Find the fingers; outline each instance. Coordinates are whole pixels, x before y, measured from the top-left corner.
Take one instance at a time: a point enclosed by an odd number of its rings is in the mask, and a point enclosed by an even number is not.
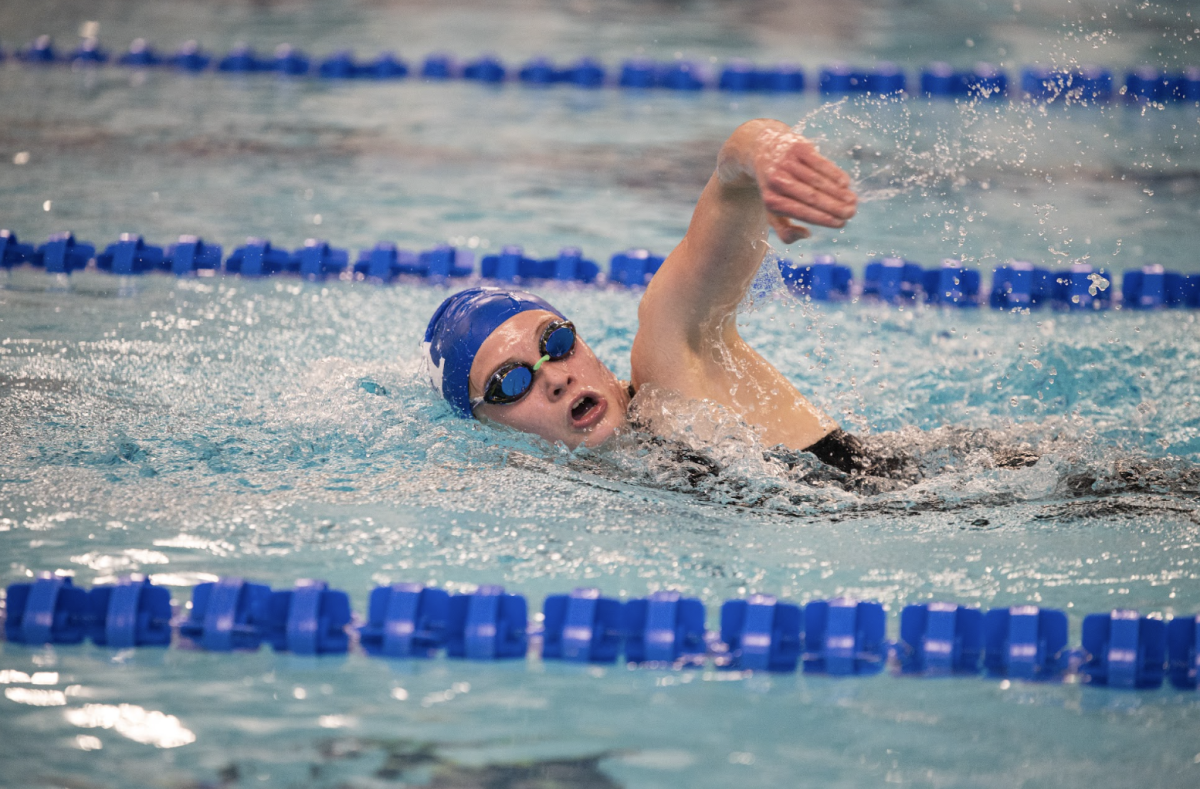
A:
[[[850,178],[842,169],[818,153],[813,145],[802,137],[798,142],[794,143],[789,150],[790,158],[804,165],[840,187],[847,188],[850,183]]]
[[[856,200],[852,194],[848,198],[822,191],[810,184],[789,175],[777,177],[773,173],[762,192],[762,197],[765,207],[770,211],[814,222],[812,211],[828,218],[829,222],[821,222],[830,226],[840,227],[856,213]],[[793,212],[808,209],[803,217]]]
[[[767,151],[763,165],[759,169],[759,187],[764,206],[770,213],[804,222],[840,229],[856,212],[858,200],[849,186],[849,176],[834,164],[818,154],[810,142],[794,135],[790,140]]]
[[[800,225],[794,224],[792,220],[775,214],[769,214],[768,217],[769,222],[782,242],[786,244],[790,244],[810,237],[811,233],[808,229]]]
[[[845,219],[808,204],[789,198],[777,195],[772,195],[764,199],[764,206],[768,212],[786,219],[794,219],[800,222],[834,228],[842,228],[845,224]]]
[[[856,196],[848,184],[839,183],[818,170],[798,160],[781,162],[781,168],[798,180],[843,202],[856,202]],[[846,174],[839,169],[838,173]]]
[[[768,213],[770,224],[786,244],[810,236],[809,230],[797,223],[804,223],[840,229],[857,211],[857,198],[850,186],[850,177],[832,162],[820,155],[810,141],[792,132],[771,137],[759,150],[756,168],[760,196]]]
[[[821,191],[789,174],[777,172],[771,174],[760,190],[764,207],[770,212],[829,227],[841,227],[856,213],[856,202],[852,195],[848,200]]]

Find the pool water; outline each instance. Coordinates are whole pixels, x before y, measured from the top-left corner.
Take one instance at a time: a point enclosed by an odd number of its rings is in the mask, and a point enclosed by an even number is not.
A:
[[[903,605],[937,599],[992,608],[1028,602],[1067,611],[1075,644],[1083,615],[1123,606],[1174,617],[1200,612],[1200,329],[1196,312],[1011,313],[806,303],[770,286],[739,317],[743,334],[818,403],[881,446],[912,452],[920,477],[909,484],[847,489],[809,462],[790,470],[769,460],[747,432],[704,411],[682,420],[722,470],[697,482],[652,446],[580,454],[455,419],[419,376],[417,346],[427,318],[448,291],[435,285],[148,277],[128,281],[89,271],[62,281],[16,268],[0,293],[0,585],[42,569],[68,569],[84,587],[143,571],[185,604],[195,583],[236,574],[281,588],[311,576],[346,590],[361,613],[372,585],[411,579],[458,591],[500,582],[531,601],[587,584],[627,599],[668,587],[702,598],[714,619],[721,601],[759,591],[802,602],[845,594],[886,604],[893,632]],[[1150,262],[1200,272],[1200,116],[1195,108],[847,101],[825,106],[811,93],[785,98],[421,84],[337,85],[311,80],[28,68],[0,65],[0,222],[31,242],[63,228],[99,244],[132,230],[161,245],[186,232],[232,247],[251,234],[294,248],[313,235],[356,250],[384,238],[417,250],[445,240],[483,253],[513,242],[546,257],[571,244],[599,260],[632,245],[666,253],[681,236],[721,141],[740,121],[765,114],[798,123],[854,176],[865,199],[854,222],[781,254],[835,253],[859,273],[868,257],[896,253],[930,266],[951,254],[984,271],[1015,256],[1061,268],[1082,259],[1109,275]],[[656,671],[543,663],[389,662],[354,653],[343,659],[82,647],[33,649],[0,642],[0,782],[13,786],[864,786],[1185,787],[1200,781],[1200,697],[1172,689],[1128,694],[1073,684]],[[67,3],[0,9],[5,48],[47,31],[68,42],[79,22],[95,17],[112,48],[143,34],[167,48],[193,37],[219,52],[241,38],[266,49],[287,40],[316,54],[354,45],[364,54],[395,45],[413,61],[430,51],[600,57],[611,65],[630,55],[800,60],[811,73],[824,60],[993,60],[1011,70],[1036,60],[1179,66],[1196,51],[1187,3],[1115,5],[1103,13],[1050,2],[976,12],[929,0],[904,8],[865,2],[787,12],[775,4],[454,4],[244,5],[160,2],[148,10]],[[624,377],[636,324],[636,291],[547,285],[535,289],[570,316],[600,356]],[[1040,455],[1034,465],[1007,467],[1006,456]]]

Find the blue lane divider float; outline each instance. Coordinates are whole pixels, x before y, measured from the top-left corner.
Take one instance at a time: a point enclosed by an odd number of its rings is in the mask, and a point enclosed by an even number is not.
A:
[[[85,268],[95,255],[95,247],[85,242],[77,242],[72,233],[65,232],[51,235],[45,244],[38,247],[34,264],[43,267],[47,273],[66,274]]]
[[[408,74],[409,68],[407,63],[400,59],[392,52],[384,52],[369,62],[356,66],[355,76],[381,80],[405,78]],[[326,68],[330,64],[328,60],[322,63],[322,69]]]
[[[544,605],[542,658],[581,662],[614,663],[620,651],[624,627],[623,606],[618,600],[603,597],[597,588],[577,588],[568,595],[547,596]]]
[[[830,601],[812,601],[804,607],[804,629],[805,637],[803,659],[805,671],[835,675],[872,674],[883,670],[888,654],[888,645],[885,638],[886,614],[881,603],[838,598]]]
[[[687,598],[674,591],[657,591],[647,598],[631,600],[625,604],[625,654],[629,662],[671,665],[701,661],[706,654],[705,629],[705,610],[702,602],[694,598]]]
[[[1094,102],[1110,101],[1114,96],[1114,79],[1111,70],[1095,66],[1086,66],[1076,69],[1066,70],[1035,66],[1023,69],[1021,76],[1021,88],[1024,95],[1029,98],[1040,101],[1052,101],[1058,99],[1069,99]],[[1131,98],[1138,95],[1137,90],[1129,93]]]
[[[445,647],[449,636],[450,622],[450,596],[448,592],[411,583],[401,583],[390,586],[378,587],[372,591],[369,600],[368,621],[359,630],[361,644],[369,654],[398,658],[415,657],[429,658]]]
[[[140,235],[123,233],[117,242],[106,247],[104,251],[96,255],[95,261],[98,269],[117,275],[134,275],[162,269],[164,250],[160,247],[147,245]]]
[[[327,242],[316,239],[307,239],[304,247],[295,253],[296,271],[302,278],[314,281],[319,281],[329,277],[338,278],[349,267],[349,251],[342,249],[332,248]]]
[[[584,259],[580,249],[573,247],[562,248],[557,258],[539,260],[525,256],[521,246],[510,245],[503,247],[499,255],[483,256],[479,270],[483,278],[504,282],[515,282],[519,280],[534,280],[538,279],[563,281],[594,282],[599,273],[599,268],[594,261]]]
[[[504,82],[508,73],[507,69],[499,59],[491,55],[484,55],[465,64],[462,70],[462,79],[484,83],[496,84]]]
[[[9,269],[15,266],[26,264],[33,265],[42,265],[42,259],[33,245],[20,243],[15,233],[6,229],[0,229],[0,268]]]
[[[947,603],[936,603],[907,605],[901,613],[900,634],[897,653],[902,673],[966,674],[978,674],[983,648],[983,613],[978,609]]]
[[[421,67],[420,75],[423,79],[431,81],[444,80],[449,80],[459,75],[460,69],[456,61],[450,55],[438,53],[428,55]]]
[[[344,654],[350,650],[354,633],[366,654],[394,659],[448,657],[487,661],[522,658],[537,652],[543,659],[612,664],[623,654],[627,664],[655,667],[715,666],[722,669],[815,673],[839,676],[876,674],[889,665],[900,676],[979,675],[1035,681],[1062,681],[1070,676],[1095,686],[1131,689],[1158,689],[1166,677],[1174,688],[1195,691],[1200,670],[1200,613],[1168,621],[1123,609],[1084,616],[1080,646],[1068,646],[1068,622],[1064,611],[1023,605],[986,611],[943,601],[908,605],[901,611],[898,641],[886,639],[887,614],[881,603],[843,598],[810,601],[804,607],[763,594],[723,602],[717,632],[706,632],[704,603],[669,590],[622,602],[591,587],[545,598],[541,626],[529,625],[526,599],[499,586],[482,585],[469,594],[456,594],[410,582],[377,587],[370,592],[366,621],[355,619],[346,593],[318,580],[300,580],[292,589],[278,590],[234,576],[195,586],[189,609],[173,620],[169,591],[138,574],[85,591],[66,576],[39,572],[32,582],[9,585],[4,637],[15,645],[79,644],[89,639],[102,648],[168,646],[176,629],[182,645],[214,652],[258,650],[265,640],[275,651],[311,656]]]
[[[819,73],[818,86],[820,93],[830,95],[865,93],[876,95],[896,95],[904,93],[906,88],[906,79],[904,73],[893,63],[880,63],[873,70],[857,69],[845,63],[835,63],[822,68]]]
[[[825,254],[817,254],[809,266],[794,266],[790,260],[781,260],[779,265],[782,278],[791,291],[799,296],[810,298],[814,301],[845,301],[852,297],[851,289],[853,278],[851,270],[848,266],[838,264],[834,256]]]
[[[1007,265],[996,268],[993,277],[989,303],[995,309],[1030,309],[1041,306],[1048,300],[1050,292],[1050,276],[1049,272],[1026,261],[1012,261]]]
[[[728,647],[729,657],[726,667],[731,669],[791,672],[796,670],[803,646],[803,613],[798,605],[780,601],[769,595],[753,595],[747,600],[729,600],[721,607],[720,638]]]
[[[222,261],[223,247],[189,234],[164,247],[148,244],[140,235],[125,233],[98,253],[95,246],[66,232],[54,234],[40,247],[21,243],[14,232],[0,229],[0,269],[30,266],[63,276],[91,266],[103,272],[129,277],[162,271],[180,276],[240,275],[244,277],[297,276],[314,282],[328,279],[361,280],[384,284],[404,278],[439,281],[477,276],[500,283],[523,284],[550,281],[642,287],[648,284],[665,259],[645,249],[631,249],[612,254],[607,273],[577,247],[565,247],[553,258],[531,257],[518,245],[503,246],[498,254],[484,255],[477,270],[474,251],[443,244],[419,252],[402,249],[384,240],[352,257],[351,252],[320,239],[309,239],[296,251],[274,246],[268,239],[250,238]],[[984,288],[980,272],[951,257],[931,269],[896,256],[867,261],[861,282],[856,282],[850,269],[828,254],[816,254],[808,265],[781,258],[778,265],[784,284],[799,297],[825,302],[861,299],[904,307],[925,304],[968,309],[986,302],[994,309],[1024,311],[1048,306],[1065,311],[1096,311],[1119,305],[1128,309],[1200,308],[1200,273],[1188,275],[1151,264],[1124,273],[1119,297],[1111,274],[1082,262],[1060,270],[1050,270],[1019,259],[995,268],[989,288]]]
[[[916,302],[923,289],[924,273],[919,264],[899,258],[889,257],[868,262],[864,270],[862,294],[865,298],[872,298],[889,303]]]
[[[87,633],[90,609],[87,591],[74,586],[71,578],[48,573],[39,573],[34,582],[13,584],[8,587],[6,601],[5,639],[14,643],[37,644],[51,643],[64,644],[81,643]]]
[[[419,270],[419,258],[415,253],[399,249],[392,242],[379,242],[371,250],[361,250],[354,267],[355,274],[377,283],[389,283],[395,280],[402,272]]]
[[[1123,305],[1136,309],[1153,309],[1163,307],[1193,307],[1200,306],[1200,276],[1195,275],[1189,276],[1176,272],[1166,271],[1161,265],[1151,264],[1136,270],[1127,271],[1123,274],[1122,289]]]
[[[506,593],[502,586],[482,585],[473,594],[451,595],[449,609],[449,636],[446,647],[447,656],[478,660],[488,660],[523,657],[527,654],[527,613],[525,597]]]
[[[1006,74],[993,65],[985,63],[976,64],[970,71],[957,70],[947,63],[938,61],[927,65],[920,73],[920,88],[922,95],[933,98],[954,99],[959,98],[998,99],[1006,97],[1009,91],[1009,80]]]
[[[661,266],[665,259],[644,249],[631,249],[614,254],[610,263],[609,281],[628,286],[645,286]]]
[[[245,245],[236,248],[225,263],[225,272],[240,274],[246,277],[261,277],[293,270],[294,255],[283,249],[273,247],[269,240],[258,238],[249,238]]]
[[[794,64],[781,63],[774,66],[760,67],[746,59],[735,59],[724,67],[719,76],[717,86],[720,90],[738,93],[754,92],[775,93],[802,93],[806,86],[806,79],[803,70]]]
[[[266,637],[276,651],[301,655],[340,654],[348,651],[349,637],[346,629],[352,617],[348,594],[331,588],[323,580],[299,580],[293,590],[272,592]]]
[[[984,618],[984,667],[990,675],[1031,680],[1059,680],[1068,670],[1068,621],[1065,613],[1059,610],[1041,608],[1034,606],[1015,606],[1005,609],[994,609],[987,612]]]
[[[89,592],[90,608],[89,634],[91,639],[96,645],[114,648],[169,645],[172,634],[171,624],[172,614],[169,590],[152,585],[145,575],[131,575],[120,580],[116,585],[98,585]]]
[[[178,242],[167,247],[164,256],[164,267],[169,267],[170,273],[180,277],[205,273],[213,274],[220,269],[223,256],[221,245],[206,243],[198,237],[191,235],[181,235]]]
[[[1185,617],[1172,619],[1167,625],[1168,669],[1170,680],[1175,687],[1183,689],[1197,689],[1200,672],[1200,615],[1191,618]]]
[[[612,73],[602,63],[587,57],[563,67],[540,55],[512,69],[495,55],[487,54],[463,62],[448,53],[430,53],[415,72],[423,81],[463,80],[495,85],[513,81],[540,88],[561,83],[587,89],[609,84],[632,89],[662,89],[687,92],[714,89],[732,92],[800,93],[807,87],[803,70],[790,63],[762,66],[737,57],[716,70],[704,63],[680,58],[666,62],[645,58],[628,58]],[[392,52],[385,52],[360,63],[349,49],[338,50],[318,60],[287,44],[280,44],[271,55],[261,55],[243,41],[219,58],[190,40],[171,56],[160,55],[144,38],[138,38],[114,61],[121,66],[144,69],[166,66],[191,73],[213,69],[222,74],[271,74],[338,80],[363,79],[386,80],[406,78],[411,71],[407,62]],[[1200,102],[1200,67],[1167,72],[1146,65],[1127,71],[1120,86],[1111,69],[1095,66],[1061,69],[1032,64],[1020,71],[1020,97],[1045,102],[1066,99],[1096,103],[1123,97],[1135,103]],[[996,99],[1009,96],[1009,76],[992,64],[980,63],[965,71],[941,61],[930,63],[919,72],[919,94],[927,97]],[[885,61],[865,69],[838,62],[820,68],[816,85],[822,95],[834,97],[858,93],[901,97],[911,90],[904,70]],[[18,60],[30,64],[64,63],[97,67],[113,60],[96,38],[83,38],[73,51],[60,56],[49,36],[41,36],[16,52]]]
[[[1083,623],[1082,646],[1085,660],[1078,670],[1094,684],[1125,688],[1156,688],[1162,684],[1165,672],[1166,652],[1166,623],[1161,620],[1142,616],[1138,612],[1129,610],[1115,610],[1108,614],[1093,614],[1086,616]]]
[[[1125,85],[1126,97],[1134,100],[1160,103],[1173,102],[1191,102],[1200,101],[1200,68],[1192,66],[1177,73],[1159,71],[1149,66],[1143,66],[1127,73]]]
[[[213,56],[200,48],[195,40],[186,42],[171,58],[165,59],[165,63],[180,71],[196,73],[206,70],[213,61]]]
[[[259,649],[269,627],[272,592],[268,586],[248,582],[241,578],[229,577],[221,580],[197,585],[193,591],[192,606],[187,619],[179,625],[180,636],[209,651],[222,651]]]
[[[980,304],[981,277],[978,271],[964,268],[959,260],[948,258],[943,260],[940,268],[924,270],[922,277],[922,285],[927,303],[945,306],[974,307]]]
[[[137,68],[146,68],[160,65],[163,61],[162,57],[154,50],[144,38],[139,38],[131,42],[128,51],[120,56],[116,62],[121,65]]]

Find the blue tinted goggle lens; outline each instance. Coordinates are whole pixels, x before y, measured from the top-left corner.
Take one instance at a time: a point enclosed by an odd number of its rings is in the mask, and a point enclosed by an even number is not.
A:
[[[532,385],[533,373],[531,369],[525,366],[518,366],[509,371],[501,378],[499,386],[501,392],[507,398],[517,398],[526,393]]]
[[[549,356],[551,360],[557,360],[569,354],[573,348],[575,337],[574,327],[568,323],[559,325],[557,327],[551,326],[551,331],[544,337],[542,345],[544,354]]]

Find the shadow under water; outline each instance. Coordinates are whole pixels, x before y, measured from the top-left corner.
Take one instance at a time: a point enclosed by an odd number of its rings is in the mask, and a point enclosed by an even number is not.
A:
[[[347,786],[354,785],[353,777],[362,775],[366,763],[378,761],[378,767],[365,769],[373,780],[389,785],[406,786],[420,785],[434,789],[579,789],[618,789],[622,786],[600,771],[599,762],[610,754],[581,757],[539,760],[471,766],[457,763],[441,753],[443,748],[463,746],[400,739],[338,738],[319,741],[309,759],[308,770],[309,785]],[[218,770],[216,780],[192,783],[180,789],[229,789],[249,783],[250,779],[234,761]]]

